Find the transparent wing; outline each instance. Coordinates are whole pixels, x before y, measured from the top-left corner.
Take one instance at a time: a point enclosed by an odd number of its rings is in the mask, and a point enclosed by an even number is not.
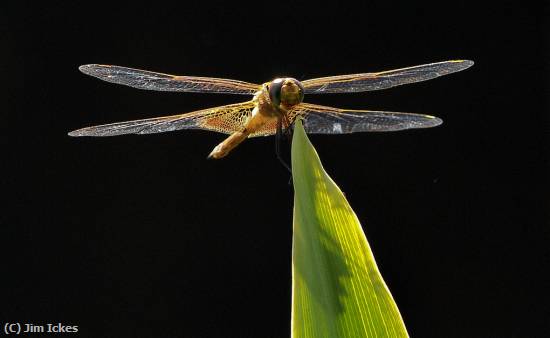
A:
[[[437,126],[441,124],[442,120],[432,116],[419,114],[363,110],[353,110],[341,109],[311,104],[303,103],[293,108],[289,113],[292,122],[298,115],[304,119],[304,127],[307,133],[328,134],[342,134],[358,132],[368,132],[395,131],[416,128],[427,128]]]
[[[236,80],[204,77],[182,76],[178,76],[135,69],[110,65],[89,64],[78,67],[83,73],[100,79],[109,82],[146,90],[184,92],[241,94],[252,95],[262,87],[259,85]]]
[[[114,136],[126,134],[145,134],[158,133],[184,129],[198,129],[209,130],[229,134],[243,129],[246,122],[255,106],[254,101],[250,101],[241,103],[217,107],[184,114],[163,117],[121,122],[78,129],[69,133],[70,136]]]
[[[366,73],[326,77],[307,80],[302,82],[306,94],[339,93],[347,93],[378,90],[411,83],[424,81],[466,69],[473,65],[473,61],[465,60],[453,60],[393,70],[375,73]]]

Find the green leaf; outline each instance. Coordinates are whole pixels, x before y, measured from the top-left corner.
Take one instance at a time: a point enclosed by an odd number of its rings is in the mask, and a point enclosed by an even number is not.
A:
[[[292,317],[291,329],[293,338],[310,337],[409,337],[398,309],[377,267],[374,257],[358,219],[341,191],[324,170],[317,153],[310,142],[303,128],[301,121],[296,121],[292,145],[292,166],[295,195],[294,205],[293,238],[293,253],[292,258],[293,270]]]

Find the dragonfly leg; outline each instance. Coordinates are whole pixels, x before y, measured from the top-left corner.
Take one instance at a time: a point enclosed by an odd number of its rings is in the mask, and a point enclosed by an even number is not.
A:
[[[283,115],[283,122],[282,120],[283,125],[284,133],[287,138],[287,140],[291,145],[292,141],[292,131],[290,120],[289,121],[287,114]]]
[[[280,147],[281,149],[282,138],[283,132],[282,125],[282,121],[283,120],[279,119],[277,125],[276,133],[275,137],[276,137],[275,143],[275,147],[276,155],[278,159],[289,172],[292,173],[290,166],[285,162],[281,154]]]

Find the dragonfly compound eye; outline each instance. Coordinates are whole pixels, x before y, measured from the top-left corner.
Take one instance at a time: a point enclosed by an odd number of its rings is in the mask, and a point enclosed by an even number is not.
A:
[[[304,89],[302,85],[298,80],[291,78],[286,78],[283,82],[281,89],[280,98],[280,102],[286,106],[292,106],[302,102],[304,95]]]
[[[281,101],[281,91],[283,84],[283,79],[278,78],[278,79],[273,80],[269,86],[269,96],[272,103],[274,105],[278,107],[280,105]]]

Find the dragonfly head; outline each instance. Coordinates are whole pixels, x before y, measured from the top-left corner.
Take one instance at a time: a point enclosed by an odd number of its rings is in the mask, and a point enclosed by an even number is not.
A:
[[[270,83],[268,87],[269,91],[269,96],[272,103],[276,106],[284,105],[286,107],[290,107],[295,105],[301,103],[304,97],[304,88],[302,84],[297,80],[293,78],[277,78]]]

